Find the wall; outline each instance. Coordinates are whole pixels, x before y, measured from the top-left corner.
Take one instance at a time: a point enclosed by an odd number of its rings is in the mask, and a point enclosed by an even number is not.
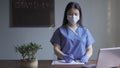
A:
[[[49,41],[52,35],[56,28],[58,28],[62,23],[63,15],[66,4],[70,1],[74,1],[79,2],[82,8],[83,14],[83,24],[87,27],[88,27],[91,32],[93,35],[96,41],[96,42],[93,46],[94,51],[91,59],[96,59],[98,54],[98,50],[101,48],[108,47],[112,47],[119,44],[118,42],[119,42],[117,37],[119,37],[120,35],[120,31],[118,34],[117,32],[120,28],[118,25],[120,19],[118,18],[119,16],[117,10],[119,10],[120,12],[120,7],[119,9],[111,8],[117,6],[116,3],[118,4],[117,0],[55,0],[55,27],[53,28],[46,27],[28,28],[13,28],[9,27],[9,0],[0,0],[0,59],[19,59],[22,57],[17,53],[15,51],[14,46],[18,44],[21,44],[31,42],[31,41],[39,43],[42,45],[43,49],[38,52],[37,54],[37,58],[40,60],[45,60],[54,59],[54,55],[53,48],[50,42]],[[108,12],[109,10],[109,14]],[[116,11],[117,13],[115,13]]]
[[[116,4],[117,2],[116,10],[117,8],[116,15],[117,15],[116,20],[117,20],[116,23],[116,28],[117,26],[116,31],[116,37],[117,41],[116,42],[117,44],[115,45],[120,46],[120,6],[119,8],[120,4],[120,0],[117,0]]]

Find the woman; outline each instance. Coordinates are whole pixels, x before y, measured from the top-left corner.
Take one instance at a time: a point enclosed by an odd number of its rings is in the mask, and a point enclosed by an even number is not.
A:
[[[70,63],[70,62],[78,60],[82,63],[87,63],[92,54],[92,44],[94,43],[94,39],[88,29],[82,25],[82,14],[81,9],[79,4],[75,2],[72,2],[68,3],[68,4],[65,9],[64,17],[62,26],[57,29],[54,33],[51,39],[52,40],[50,40],[54,47],[55,54],[57,55],[59,59],[65,60],[66,63]]]

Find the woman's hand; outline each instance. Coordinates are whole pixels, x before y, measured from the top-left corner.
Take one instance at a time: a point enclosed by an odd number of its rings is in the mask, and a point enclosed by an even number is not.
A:
[[[83,56],[80,60],[81,63],[87,63],[89,59],[87,56]]]
[[[64,60],[65,60],[66,63],[69,63],[73,61],[74,59],[73,55],[72,54],[66,55],[68,54],[64,54],[62,58]]]
[[[88,49],[87,47],[86,55],[83,56],[80,60],[81,63],[87,63],[89,59],[92,55],[93,49],[92,50],[92,45],[89,45]]]

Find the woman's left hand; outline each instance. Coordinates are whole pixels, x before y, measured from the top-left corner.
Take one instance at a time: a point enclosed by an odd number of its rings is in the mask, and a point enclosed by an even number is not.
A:
[[[80,60],[81,63],[87,63],[89,59],[87,56],[83,56]]]

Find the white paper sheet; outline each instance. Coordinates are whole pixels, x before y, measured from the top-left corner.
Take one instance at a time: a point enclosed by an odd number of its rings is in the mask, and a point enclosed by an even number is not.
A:
[[[52,65],[74,65],[83,64],[85,63],[81,63],[77,61],[73,61],[70,63],[65,63],[65,61],[63,60],[53,60],[52,63]]]

